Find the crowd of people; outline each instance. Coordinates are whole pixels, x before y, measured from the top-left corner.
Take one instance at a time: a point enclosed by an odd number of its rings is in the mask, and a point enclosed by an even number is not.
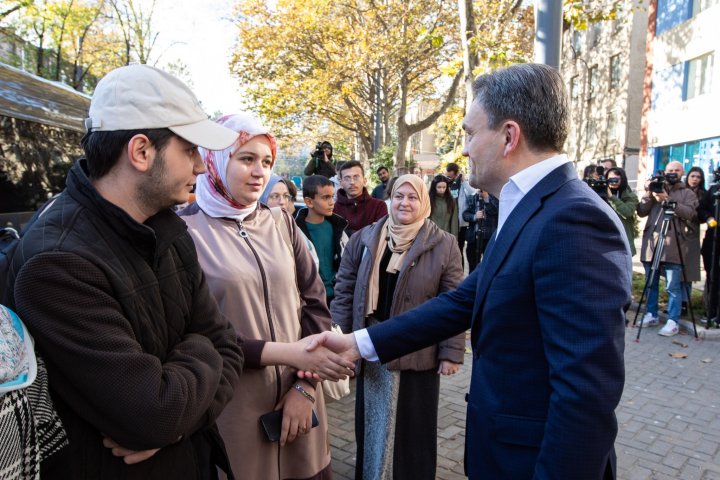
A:
[[[630,188],[625,170],[615,164],[614,160],[604,160],[600,165],[588,165],[583,172],[584,179],[615,211],[622,222],[632,255],[636,254],[635,240],[639,234],[639,218],[646,218],[641,239],[640,259],[645,269],[647,288],[645,313],[641,321],[643,327],[659,325],[659,283],[662,276],[666,281],[667,303],[667,323],[657,332],[664,336],[673,336],[679,333],[679,318],[688,314],[693,282],[701,281],[701,256],[703,268],[707,272],[705,291],[706,298],[712,289],[718,290],[717,282],[710,286],[713,261],[711,256],[715,225],[713,192],[707,192],[704,170],[694,165],[686,173],[680,161],[669,161],[661,171],[644,182],[644,195],[640,198]],[[715,311],[706,299],[707,318],[715,317]],[[700,233],[702,224],[707,224],[706,235],[701,248]],[[663,230],[663,222],[667,222],[667,229]]]
[[[467,178],[453,162],[427,184],[416,174],[393,176],[387,166],[376,169],[381,183],[369,193],[365,168],[359,161],[336,162],[330,142],[319,142],[308,161],[302,186],[303,207],[296,211],[297,185],[273,172],[278,149],[272,132],[250,113],[233,113],[210,122],[187,86],[165,72],[142,64],[119,68],[100,80],[91,101],[82,157],[69,172],[66,190],[44,207],[12,258],[1,316],[0,354],[23,360],[3,376],[3,401],[16,410],[43,403],[36,416],[3,415],[0,420],[26,418],[41,446],[6,448],[12,478],[23,478],[25,470],[46,478],[332,479],[325,389],[328,383],[356,376],[356,479],[435,479],[440,375],[455,375],[463,362],[469,329],[474,371],[468,399],[467,467],[470,478],[614,478],[615,409],[623,389],[623,314],[630,302],[630,264],[638,216],[648,216],[640,256],[649,273],[664,211],[673,203],[673,227],[665,239],[662,262],[668,282],[668,321],[661,334],[676,334],[686,283],[699,279],[700,223],[709,221],[702,171],[690,170],[685,184],[681,164],[667,164],[660,192],[651,190],[638,200],[622,167],[607,165],[604,202],[579,180],[562,149],[567,132],[567,101],[560,75],[550,67],[528,63],[478,77],[473,86],[475,98],[462,126],[468,135],[464,153],[471,161]],[[657,279],[655,275],[643,323],[657,323]],[[577,295],[584,290],[605,292],[602,301]],[[588,258],[587,248],[602,250],[605,255]],[[30,391],[26,372],[40,379]],[[331,333],[333,323],[345,334]],[[558,236],[577,240],[557,243]]]

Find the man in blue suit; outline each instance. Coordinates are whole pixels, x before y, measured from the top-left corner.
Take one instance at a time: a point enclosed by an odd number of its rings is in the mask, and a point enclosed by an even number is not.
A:
[[[442,295],[406,313],[368,329],[344,336],[324,334],[316,341],[339,351],[346,349],[347,357],[385,362],[471,328],[473,367],[467,413],[466,468],[471,479],[524,479],[588,480],[615,478],[614,442],[618,428],[614,413],[624,385],[624,311],[630,303],[630,254],[628,241],[615,213],[577,177],[574,167],[561,152],[568,128],[567,100],[560,74],[549,66],[534,64],[515,65],[480,77],[473,83],[475,99],[463,122],[467,136],[463,153],[470,158],[471,184],[500,198],[498,228],[479,267],[454,291]]]

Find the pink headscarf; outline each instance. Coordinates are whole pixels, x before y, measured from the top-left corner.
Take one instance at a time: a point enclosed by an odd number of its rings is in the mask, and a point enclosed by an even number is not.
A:
[[[208,150],[200,147],[199,151],[205,163],[207,172],[198,177],[196,192],[196,201],[205,213],[212,217],[232,217],[249,213],[256,207],[257,202],[250,205],[241,205],[231,194],[229,189],[226,175],[228,163],[231,153],[255,137],[261,135],[265,136],[270,143],[273,165],[276,159],[277,147],[275,138],[269,133],[269,129],[263,125],[259,119],[246,112],[222,116],[216,122],[239,133],[238,139],[233,145],[223,150],[217,151]]]

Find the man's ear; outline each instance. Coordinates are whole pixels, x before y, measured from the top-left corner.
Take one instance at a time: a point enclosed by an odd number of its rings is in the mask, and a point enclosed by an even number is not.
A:
[[[313,201],[313,199],[309,197],[303,197],[304,202],[308,209],[312,209]]]
[[[503,126],[503,131],[505,143],[503,154],[506,156],[517,149],[520,141],[520,134],[521,136],[520,126],[516,122],[512,121],[507,121]]]
[[[152,163],[155,156],[155,150],[153,144],[145,134],[137,134],[130,139],[127,146],[127,152],[129,164],[138,171],[143,173],[149,171],[152,166]]]

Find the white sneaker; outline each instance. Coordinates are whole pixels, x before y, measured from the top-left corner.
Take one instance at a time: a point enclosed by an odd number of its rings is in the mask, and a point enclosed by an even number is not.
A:
[[[678,324],[676,321],[669,319],[665,325],[658,333],[659,335],[666,336],[673,336],[679,334],[679,329]]]
[[[654,316],[650,313],[646,313],[643,318],[641,322],[642,327],[656,326],[660,323],[657,316]]]

